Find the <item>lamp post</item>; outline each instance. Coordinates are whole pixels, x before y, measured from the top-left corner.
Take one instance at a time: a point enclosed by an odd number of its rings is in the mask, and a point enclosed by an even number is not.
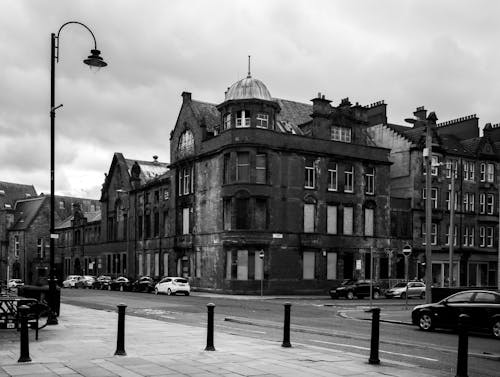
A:
[[[432,303],[431,289],[432,281],[432,254],[431,243],[432,221],[431,182],[432,143],[431,124],[435,125],[437,118],[435,113],[431,112],[427,118],[425,123],[426,129],[425,149],[423,154],[424,158],[427,157],[425,167],[426,176],[425,185],[426,195],[425,210],[426,234],[425,257],[426,261],[425,270],[426,290],[425,288],[426,303]]]
[[[47,322],[47,324],[53,325],[58,323],[56,312],[59,305],[56,295],[56,284],[57,280],[56,276],[54,256],[55,252],[54,247],[55,239],[59,238],[55,231],[55,192],[54,188],[55,168],[54,169],[55,161],[55,111],[63,105],[55,106],[55,65],[59,60],[59,36],[62,30],[66,25],[73,24],[77,24],[82,26],[90,32],[94,41],[94,49],[91,50],[91,55],[86,59],[82,61],[91,67],[101,68],[107,65],[100,55],[100,51],[97,48],[95,36],[89,28],[82,23],[75,21],[71,21],[63,24],[60,28],[57,34],[51,33],[51,73],[50,88],[51,92],[50,99],[50,112],[51,126],[50,131],[51,135],[50,142],[50,149],[51,153],[50,158],[50,188],[51,192],[50,201],[50,254],[49,265],[50,263],[49,282],[48,303],[51,309]]]

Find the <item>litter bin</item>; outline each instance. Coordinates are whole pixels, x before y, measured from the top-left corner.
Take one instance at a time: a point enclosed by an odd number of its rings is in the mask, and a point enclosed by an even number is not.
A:
[[[32,298],[36,299],[41,302],[49,303],[48,296],[49,298],[49,286],[47,285],[40,286],[30,285],[25,285],[18,288],[18,296],[20,296],[28,298]],[[59,316],[60,308],[60,302],[61,288],[56,285],[55,293],[54,306],[53,310],[54,310],[57,316]]]

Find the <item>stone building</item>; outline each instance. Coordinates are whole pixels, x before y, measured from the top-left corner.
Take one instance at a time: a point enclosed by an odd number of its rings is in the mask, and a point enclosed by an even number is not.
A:
[[[7,228],[7,240],[8,244],[7,258],[9,262],[10,276],[22,278],[27,284],[44,283],[49,274],[50,228],[50,196],[41,195],[27,199],[17,200],[14,205],[11,219]],[[56,224],[71,213],[72,205],[78,201],[87,208],[94,208],[99,205],[95,200],[76,198],[64,196],[55,196],[56,207],[54,212]],[[56,275],[62,277],[61,259],[55,258]]]
[[[250,75],[229,87],[222,103],[217,105],[194,100],[190,93],[184,92],[182,105],[170,140],[173,248],[176,260],[182,260],[182,272],[189,272],[193,285],[201,289],[239,293],[259,292],[261,281],[265,292],[322,292],[344,278],[370,277],[370,255],[374,257],[373,278],[389,278],[394,269],[393,262],[385,250],[390,248],[389,150],[375,146],[368,134],[370,109],[343,99],[337,107],[319,93],[311,105],[272,97],[264,84]]]
[[[9,241],[8,229],[14,221],[14,211],[15,203],[19,200],[38,196],[37,195],[35,188],[31,185],[20,184],[0,181],[0,281],[4,281],[12,277],[16,277],[20,276],[21,266],[18,260],[11,260],[8,253]]]
[[[452,252],[453,256],[453,285],[472,286],[496,286],[498,239],[499,145],[500,138],[494,127],[486,124],[483,137],[479,137],[479,121],[475,114],[437,124],[431,124],[432,146],[431,192],[432,214],[431,242],[432,256],[432,279],[435,286],[449,286],[449,263],[450,237],[453,238]],[[425,144],[427,110],[420,106],[414,113],[413,127],[387,123],[386,105],[380,101],[371,111],[369,134],[377,145],[391,149],[390,158],[392,162],[390,176],[391,196],[410,201],[408,211],[412,237],[408,240],[399,238],[396,242],[399,249],[405,241],[412,246],[412,254],[409,259],[410,277],[424,278],[425,269],[425,162],[423,156]],[[454,232],[450,232],[451,206],[454,205]],[[453,177],[454,204],[450,204]]]

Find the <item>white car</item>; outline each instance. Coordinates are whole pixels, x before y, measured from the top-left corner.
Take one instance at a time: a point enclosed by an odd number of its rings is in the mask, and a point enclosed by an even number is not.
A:
[[[7,284],[7,288],[11,289],[12,288],[16,288],[24,285],[24,282],[20,279],[9,279],[8,283]]]
[[[423,299],[425,298],[425,284],[421,282],[415,281],[411,281],[409,282],[402,282],[398,283],[392,288],[385,292],[385,296],[388,298],[395,298],[397,297],[403,299],[413,297],[417,297]]]
[[[164,277],[156,285],[154,290],[155,294],[161,294],[174,295],[178,293],[182,293],[187,296],[190,294],[190,284],[186,278],[178,277]]]
[[[78,275],[69,275],[66,280],[64,280],[62,284],[64,288],[75,288],[77,283],[82,279],[82,276]]]

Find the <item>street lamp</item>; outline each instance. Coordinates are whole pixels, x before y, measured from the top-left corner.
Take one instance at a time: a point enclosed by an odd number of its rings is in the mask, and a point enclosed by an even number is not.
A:
[[[56,296],[56,276],[54,256],[55,252],[54,247],[55,239],[59,238],[55,231],[55,199],[54,184],[55,170],[54,165],[55,145],[54,141],[55,127],[55,110],[62,106],[62,104],[56,107],[54,102],[55,96],[55,65],[59,60],[59,36],[62,30],[66,25],[73,24],[77,24],[82,26],[90,32],[94,41],[94,49],[91,50],[91,55],[86,59],[82,61],[91,67],[95,67],[99,68],[107,66],[107,63],[103,60],[97,47],[95,37],[91,30],[84,24],[76,21],[71,21],[63,24],[60,28],[57,34],[51,33],[51,73],[50,90],[51,90],[50,105],[51,131],[50,148],[51,153],[50,158],[51,169],[50,167],[50,188],[51,192],[50,201],[50,262],[48,302],[51,309],[47,323],[53,325],[58,323],[56,314],[59,304],[59,300]]]

